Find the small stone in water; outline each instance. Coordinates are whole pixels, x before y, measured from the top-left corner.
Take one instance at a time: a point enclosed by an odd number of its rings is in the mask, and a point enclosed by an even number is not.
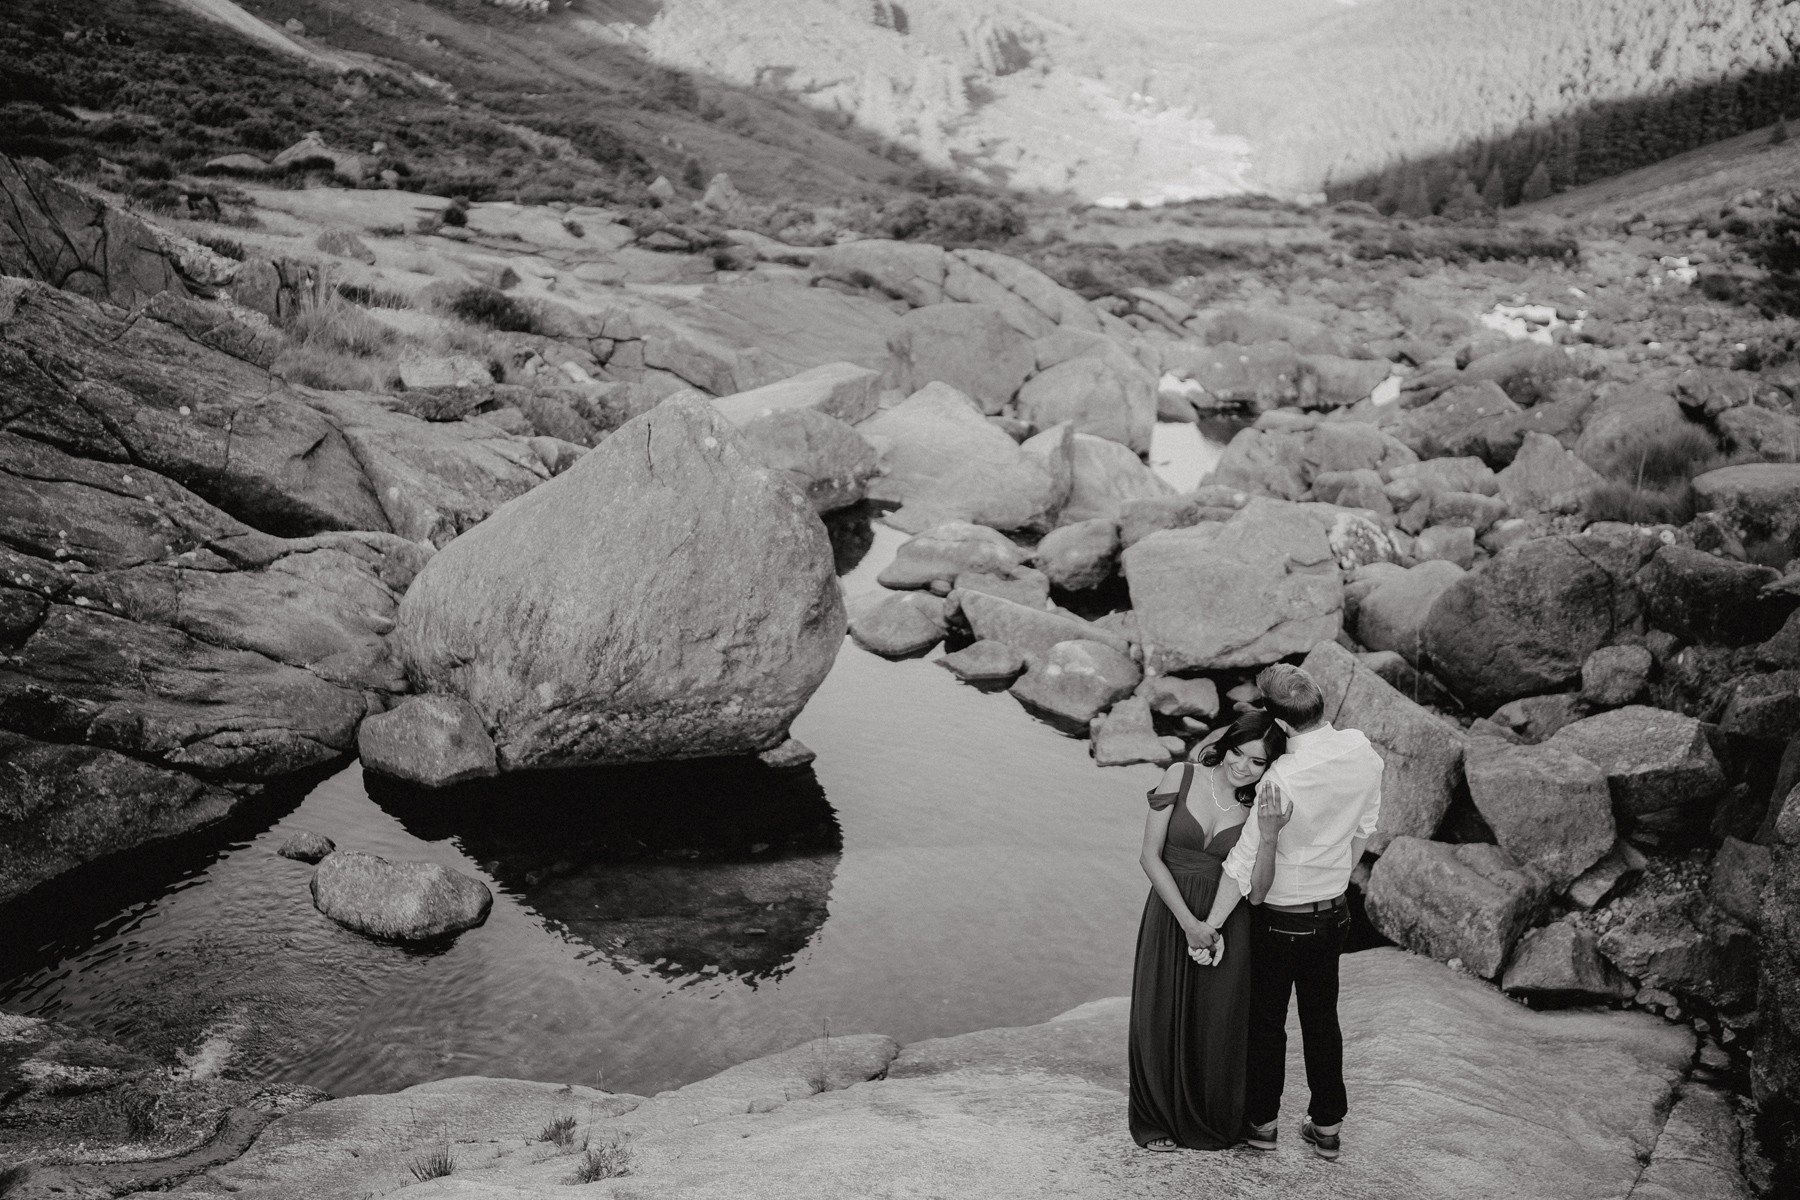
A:
[[[335,851],[335,843],[329,838],[308,830],[298,830],[278,848],[277,853],[285,858],[308,863],[317,863]]]

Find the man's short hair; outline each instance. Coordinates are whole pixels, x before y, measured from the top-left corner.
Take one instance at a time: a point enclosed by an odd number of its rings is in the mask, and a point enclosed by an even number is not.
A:
[[[1309,674],[1297,666],[1277,663],[1266,668],[1257,677],[1256,684],[1264,699],[1264,707],[1272,715],[1297,730],[1316,724],[1323,714],[1324,702],[1321,690]]]

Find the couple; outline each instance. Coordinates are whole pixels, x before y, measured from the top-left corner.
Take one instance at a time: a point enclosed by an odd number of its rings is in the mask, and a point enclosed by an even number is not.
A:
[[[1153,886],[1138,937],[1130,1020],[1130,1129],[1135,1142],[1150,1150],[1221,1149],[1246,1143],[1255,1150],[1274,1151],[1285,1070],[1289,997],[1297,992],[1310,1105],[1299,1134],[1322,1158],[1335,1159],[1340,1153],[1339,1129],[1347,1108],[1337,1007],[1339,954],[1350,917],[1345,896],[1349,877],[1377,823],[1383,762],[1363,734],[1325,723],[1321,690],[1305,670],[1276,664],[1257,677],[1266,711],[1245,713],[1189,762],[1173,765],[1153,792],[1140,861]]]

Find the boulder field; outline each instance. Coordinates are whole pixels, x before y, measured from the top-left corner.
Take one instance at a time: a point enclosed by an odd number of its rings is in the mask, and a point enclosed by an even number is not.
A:
[[[173,1197],[241,1196],[253,1200],[322,1195],[534,1197],[563,1194],[690,1197],[830,1197],[882,1193],[997,1197],[1158,1195],[1177,1191],[1236,1197],[1530,1197],[1683,1195],[1692,1200],[1748,1196],[1737,1176],[1738,1128],[1732,1100],[1690,1075],[1695,1040],[1689,1031],[1637,1012],[1535,1012],[1440,964],[1389,947],[1344,959],[1342,1005],[1351,1106],[1342,1159],[1324,1165],[1295,1138],[1303,1076],[1297,1025],[1290,1027],[1289,1097],[1280,1150],[1152,1155],[1134,1147],[1125,1128],[1127,997],[1095,1001],[1036,1026],[987,1030],[904,1045],[870,1033],[815,1041],[651,1098],[609,1094],[585,1086],[469,1077],[422,1084],[398,1093],[331,1100],[273,1120],[240,1156],[192,1175],[169,1191]],[[20,1194],[35,1197],[82,1182],[80,1169],[35,1171]],[[411,1166],[442,1150],[454,1163],[449,1174],[419,1183]],[[573,1118],[573,1136],[551,1141],[546,1130],[560,1117]],[[603,1163],[595,1183],[578,1182],[579,1165]]]
[[[249,797],[307,782],[358,752],[369,769],[430,788],[498,772],[727,753],[804,764],[787,730],[849,637],[890,658],[924,654],[1091,744],[1100,765],[1172,762],[1258,700],[1252,678],[1269,661],[1303,662],[1321,681],[1333,721],[1365,731],[1386,759],[1383,820],[1355,882],[1379,933],[1536,1003],[1630,1003],[1704,1026],[1711,1054],[1755,1040],[1754,1088],[1767,1113],[1800,1112],[1800,931],[1788,882],[1800,833],[1800,465],[1800,381],[1772,355],[1729,360],[1616,343],[1618,325],[1683,283],[1653,264],[1626,272],[1610,249],[1572,267],[1474,266],[1245,286],[1218,304],[1142,287],[1090,301],[1006,254],[875,239],[811,248],[732,230],[732,271],[667,232],[644,238],[609,211],[474,204],[463,227],[412,235],[422,198],[376,189],[251,190],[267,223],[231,230],[228,257],[23,162],[0,158],[0,813],[0,903],[87,864],[221,820]],[[319,907],[374,936],[434,939],[480,919],[480,895],[347,850],[321,857]],[[289,333],[306,313],[341,301],[394,340],[380,391],[303,386]],[[1005,1145],[1041,1193],[1049,1170],[1133,1189],[1160,1165],[1101,1167],[1042,1149],[1118,1098],[1078,1069],[1063,1129],[970,1082],[1030,1130]],[[908,540],[868,595],[842,596],[822,514],[867,501]],[[889,1079],[783,1105],[768,1127],[799,1139],[807,1111],[896,1137],[888,1118],[851,1098],[919,1090],[921,1111],[955,1114],[957,1080]],[[1144,463],[1154,422],[1222,413],[1237,426],[1211,474],[1178,493]],[[1465,1037],[1530,1017],[1476,984],[1392,952],[1358,960],[1453,981]],[[1386,1190],[1473,1191],[1517,1178],[1457,1144]],[[1560,1135],[1545,1173],[1613,1170],[1589,1127],[1554,1115],[1495,1142]],[[1494,323],[1522,288],[1566,304],[1576,270],[1595,316]],[[1681,1191],[1695,1157],[1656,1156],[1638,1118],[1619,1117],[1651,1164],[1620,1189]],[[451,314],[469,288],[528,310],[530,332],[474,329]],[[743,1194],[723,1151],[693,1151],[677,1194]],[[1721,1110],[1660,1084],[1681,1147]],[[1505,1089],[1467,1102],[1476,1126],[1539,1111]],[[1555,1028],[1662,1029],[1635,1018],[1587,1013]],[[1683,456],[1679,481],[1647,486],[1642,464]],[[1571,1077],[1557,1115],[1604,1108]],[[1564,1066],[1542,1054],[1513,1056],[1541,1076]],[[1220,1176],[1246,1194],[1270,1180]],[[1729,324],[1694,293],[1687,309]]]

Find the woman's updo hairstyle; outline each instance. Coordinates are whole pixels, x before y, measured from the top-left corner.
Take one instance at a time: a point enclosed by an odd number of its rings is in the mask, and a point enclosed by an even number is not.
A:
[[[1285,752],[1287,736],[1270,714],[1261,710],[1251,710],[1240,715],[1217,740],[1203,747],[1197,755],[1200,765],[1210,768],[1219,766],[1228,750],[1253,742],[1263,741],[1268,762],[1272,763]],[[1235,789],[1238,803],[1248,806],[1254,802],[1257,783]]]

